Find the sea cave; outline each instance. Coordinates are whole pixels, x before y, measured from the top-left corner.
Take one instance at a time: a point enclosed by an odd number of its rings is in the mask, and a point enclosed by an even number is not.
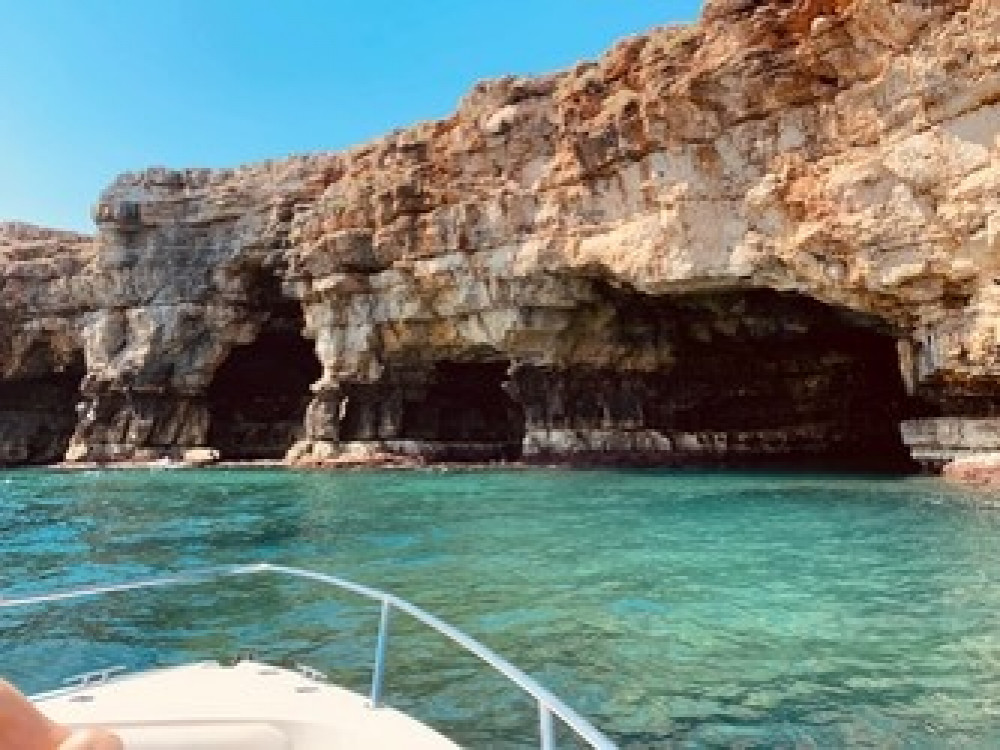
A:
[[[266,319],[255,339],[250,343],[233,348],[216,372],[208,390],[209,418],[208,443],[218,450],[223,460],[280,460],[301,434],[304,414],[311,395],[310,386],[320,377],[322,369],[311,341],[302,334],[304,323],[300,302],[279,296],[275,282],[262,288],[255,300],[266,310]]]
[[[38,357],[27,357],[23,376],[0,382],[0,447],[0,465],[41,465],[61,461],[68,447],[76,425],[80,384],[86,372],[82,353],[75,354],[68,363],[53,363],[47,353]]]

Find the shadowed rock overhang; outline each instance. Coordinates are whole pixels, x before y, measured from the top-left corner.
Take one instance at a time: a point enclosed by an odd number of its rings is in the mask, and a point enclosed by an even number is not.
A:
[[[415,126],[345,152],[316,154],[232,169],[152,169],[120,176],[101,196],[95,211],[99,234],[92,240],[9,226],[0,233],[4,280],[0,319],[10,334],[0,362],[5,382],[26,378],[20,354],[37,345],[84,357],[68,457],[79,460],[175,455],[220,439],[218,414],[229,367],[268,334],[269,313],[253,302],[263,272],[302,315],[298,339],[319,362],[278,346],[259,349],[282,363],[258,381],[296,404],[280,415],[288,455],[297,461],[325,463],[355,449],[474,459],[656,457],[657,461],[786,459],[792,463],[878,456],[881,466],[899,465],[901,434],[914,457],[930,467],[970,450],[1000,447],[997,305],[1000,301],[1000,8],[986,0],[763,0],[749,2],[713,1],[693,27],[657,29],[622,41],[601,58],[549,76],[484,81],[465,97],[452,117]]]

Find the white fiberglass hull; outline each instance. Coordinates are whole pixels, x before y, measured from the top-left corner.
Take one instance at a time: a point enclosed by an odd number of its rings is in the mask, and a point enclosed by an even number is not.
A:
[[[98,685],[75,688],[36,697],[36,705],[54,721],[76,727],[103,726],[121,736],[127,750],[329,750],[372,748],[383,750],[454,750],[459,746],[414,719],[391,708],[370,709],[366,697],[295,672],[247,661],[229,667],[209,662],[169,668],[115,678]]]

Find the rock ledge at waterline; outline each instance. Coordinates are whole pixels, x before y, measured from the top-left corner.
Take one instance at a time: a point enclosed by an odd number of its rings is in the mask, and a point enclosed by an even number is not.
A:
[[[430,460],[903,465],[909,455],[935,469],[955,456],[1000,449],[1000,142],[1000,6],[987,0],[715,0],[695,27],[659,29],[622,41],[597,61],[538,78],[511,77],[478,84],[446,120],[422,123],[346,152],[314,154],[232,169],[152,169],[120,176],[98,199],[94,239],[16,224],[1,225],[0,461],[7,464],[159,459],[211,447],[225,459],[276,458],[313,465],[358,456],[416,456]]]

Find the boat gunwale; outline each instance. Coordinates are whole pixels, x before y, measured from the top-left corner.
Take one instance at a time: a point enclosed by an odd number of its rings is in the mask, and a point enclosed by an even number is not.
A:
[[[580,738],[596,750],[616,750],[616,745],[586,719],[530,676],[487,647],[443,620],[396,595],[334,576],[306,569],[264,562],[192,569],[154,578],[141,579],[115,584],[95,585],[55,591],[33,596],[13,598],[0,598],[0,610],[59,602],[136,590],[198,584],[220,579],[270,572],[329,585],[381,603],[382,611],[372,684],[372,706],[378,707],[385,657],[389,611],[395,607],[444,636],[481,660],[535,699],[538,705],[541,748],[547,750],[554,747],[552,716],[556,716]]]

